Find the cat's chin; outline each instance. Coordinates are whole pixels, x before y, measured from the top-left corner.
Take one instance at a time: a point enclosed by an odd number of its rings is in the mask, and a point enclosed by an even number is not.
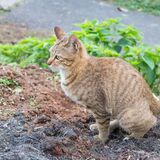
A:
[[[51,72],[57,72],[55,73],[59,72],[59,69],[55,67],[49,66],[49,70],[53,71]]]

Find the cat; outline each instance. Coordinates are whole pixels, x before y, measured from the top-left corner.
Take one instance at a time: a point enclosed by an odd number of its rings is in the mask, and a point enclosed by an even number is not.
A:
[[[68,36],[61,28],[56,26],[54,30],[57,40],[55,44],[50,48],[50,57],[47,62],[50,67],[55,69],[59,71],[61,79],[61,87],[66,95],[72,100],[80,105],[85,107],[91,111],[97,123],[91,125],[90,128],[92,130],[98,128],[99,133],[96,137],[104,143],[108,141],[108,137],[111,131],[119,126],[124,129],[128,133],[130,137],[139,138],[143,137],[152,127],[156,125],[157,121],[157,117],[160,113],[160,103],[152,94],[147,83],[143,78],[138,71],[129,64],[120,58],[106,57],[99,58],[88,55],[86,50],[82,42],[74,35]]]

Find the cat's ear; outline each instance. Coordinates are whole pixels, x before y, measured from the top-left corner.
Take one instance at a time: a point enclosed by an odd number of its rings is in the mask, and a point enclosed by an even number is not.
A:
[[[56,26],[55,25],[54,30],[57,40],[58,38],[59,40],[66,34],[60,27]]]
[[[71,35],[69,38],[70,45],[71,43],[77,51],[78,50],[81,48],[81,44],[77,37],[75,35]]]

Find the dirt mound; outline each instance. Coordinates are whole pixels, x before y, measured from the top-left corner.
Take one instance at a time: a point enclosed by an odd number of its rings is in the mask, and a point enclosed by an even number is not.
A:
[[[39,68],[36,66],[31,66],[24,69],[21,69],[17,67],[13,68],[6,66],[0,66],[0,87],[1,85],[0,95],[1,99],[0,104],[1,114],[1,118],[5,118],[10,115],[14,113],[15,111],[19,110],[25,114],[26,117],[28,114],[33,116],[38,115],[42,113],[48,116],[52,116],[58,114],[58,116],[67,119],[73,119],[73,116],[77,116],[80,112],[82,116],[86,116],[86,113],[79,108],[65,96],[61,89],[58,81],[55,80],[59,78],[47,70]]]
[[[35,66],[31,66],[24,69],[15,68],[7,66],[0,66],[0,143],[0,160],[32,160],[30,159],[39,160],[75,159],[78,160],[88,159],[105,160],[109,159],[113,160],[122,159],[130,160],[139,159],[160,159],[160,125],[158,125],[154,128],[143,138],[139,140],[129,139],[131,140],[124,141],[125,133],[121,130],[117,130],[111,135],[109,143],[105,145],[95,141],[92,136],[97,133],[89,130],[89,124],[93,123],[94,121],[93,117],[84,110],[68,99],[64,94],[61,89],[58,81],[58,77],[49,71]]]

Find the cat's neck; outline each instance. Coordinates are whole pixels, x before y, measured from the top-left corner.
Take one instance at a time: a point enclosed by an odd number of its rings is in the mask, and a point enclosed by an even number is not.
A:
[[[76,79],[76,78],[79,74],[79,73],[84,71],[82,70],[85,70],[86,65],[87,67],[89,57],[90,57],[87,52],[86,49],[82,43],[80,41],[81,45],[81,50],[79,54],[80,56],[78,61],[72,65],[72,67],[65,69],[61,69],[60,72],[61,80],[61,84],[63,84],[67,86],[69,84]]]
[[[76,63],[75,65],[68,69],[62,69],[60,70],[61,82],[63,85],[67,86],[71,83],[76,79],[80,72],[84,72],[83,71],[85,68],[88,62],[87,58],[85,58],[81,60]]]

